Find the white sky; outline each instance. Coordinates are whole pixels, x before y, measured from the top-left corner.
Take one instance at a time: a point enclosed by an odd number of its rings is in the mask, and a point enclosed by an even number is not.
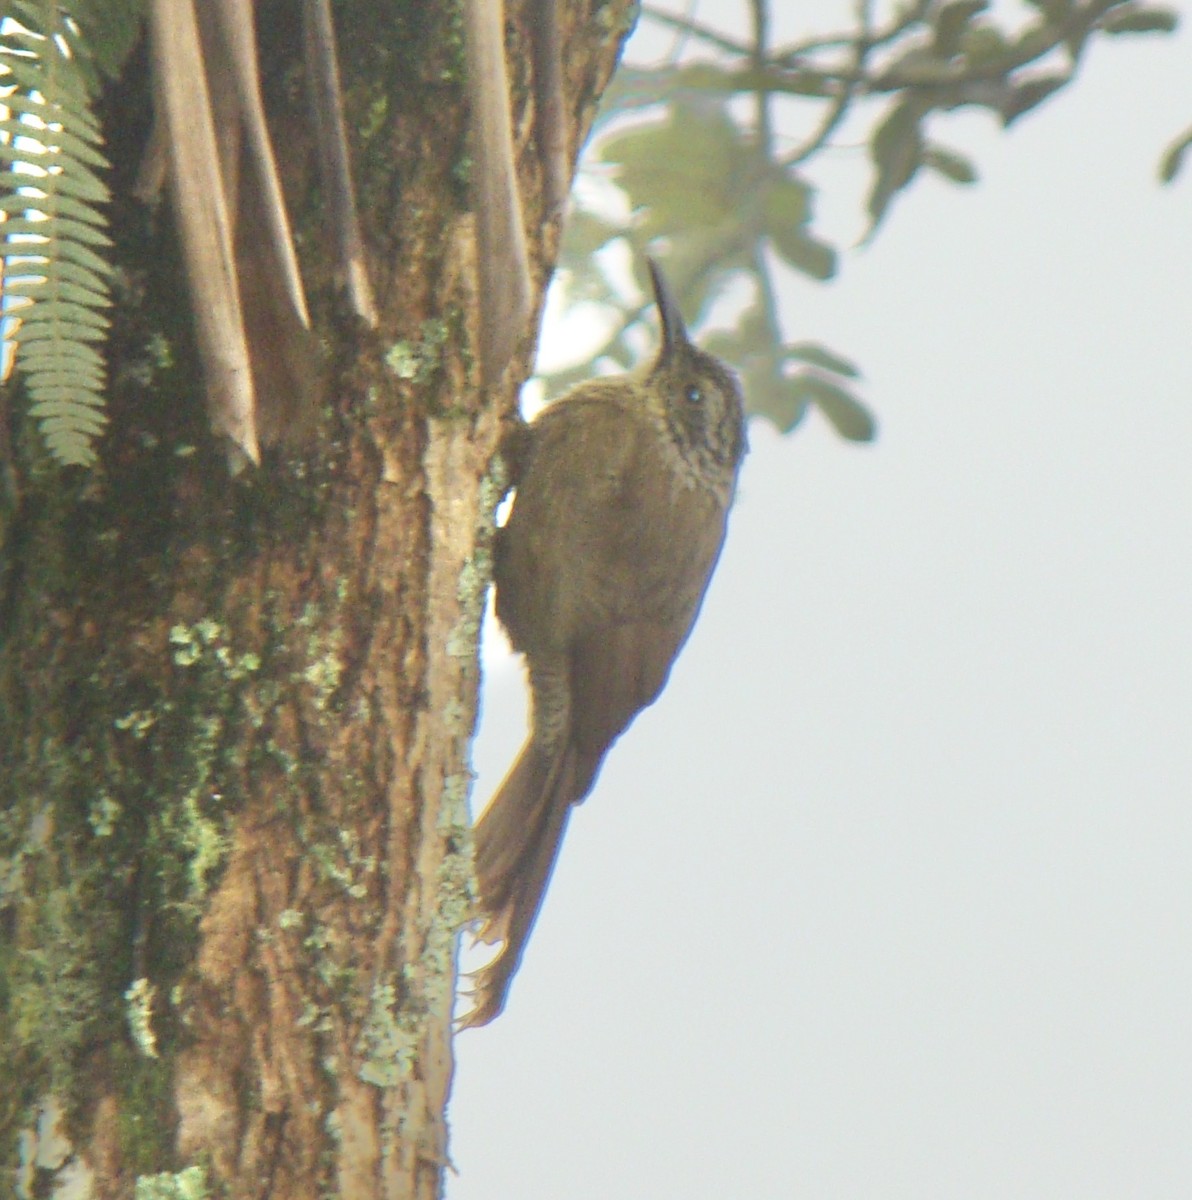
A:
[[[1074,88],[1003,136],[981,115],[952,119],[947,131],[981,166],[976,190],[923,181],[901,200],[872,247],[847,257],[833,286],[787,278],[783,298],[792,336],[819,339],[860,361],[882,431],[874,447],[843,444],[815,417],[786,440],[756,422],[728,544],[699,623],[664,695],[611,753],[596,791],[576,817],[505,1016],[458,1039],[448,1200],[1040,1200],[1192,1197],[1192,371],[1192,174],[1169,190],[1154,183],[1160,151],[1192,118],[1191,37],[1099,43]],[[498,658],[489,669],[476,801],[490,796],[521,742],[523,702],[518,665]],[[855,169],[843,159],[821,173],[823,228],[848,239],[855,233]]]

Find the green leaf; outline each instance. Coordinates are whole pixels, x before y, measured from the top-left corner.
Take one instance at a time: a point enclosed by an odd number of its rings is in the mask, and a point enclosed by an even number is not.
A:
[[[107,247],[113,244],[110,238],[95,226],[60,217],[53,227],[45,220],[29,220],[21,218],[10,219],[0,226],[0,234],[9,236],[18,235],[31,235],[46,238],[51,228],[56,237],[71,237],[91,245]]]
[[[623,336],[618,336],[606,350],[604,356],[624,370],[628,370],[633,366],[634,356]]]
[[[1049,24],[1060,26],[1070,11],[1070,0],[1025,0],[1030,6],[1040,11],[1046,18]]]
[[[53,190],[69,197],[97,204],[107,203],[111,197],[109,188],[97,177],[81,169],[72,173],[65,173],[52,177]]]
[[[571,214],[568,220],[564,237],[565,245],[565,253],[586,258],[595,254],[610,241],[625,234],[625,228],[606,220],[585,209],[576,208]]]
[[[83,301],[92,307],[109,307],[106,281],[94,272],[60,257],[54,265],[53,276],[56,287],[65,282],[81,288],[89,295],[90,299]],[[42,262],[25,264],[10,262],[8,269],[12,274],[5,284],[5,290],[17,295],[34,293],[38,289],[48,285],[43,278],[33,280],[17,277],[22,273],[27,272],[33,275],[47,276],[46,254],[41,253]],[[5,256],[13,259],[20,257],[18,253]],[[12,249],[16,250],[24,244],[17,243]],[[44,251],[45,247],[34,247]]]
[[[95,438],[101,435],[108,421],[93,410],[76,404],[62,403],[60,416],[47,416],[34,406],[30,412],[38,421],[42,435],[52,447],[56,442],[63,446],[78,440]],[[87,461],[81,457],[75,461]]]
[[[665,122],[641,126],[607,140],[600,150],[602,160],[617,167],[617,179],[634,210],[642,214],[641,230],[647,238],[703,227],[721,226],[738,215],[742,190],[749,187],[749,177],[757,173],[757,155],[722,105],[695,105],[675,101]]]
[[[38,356],[25,354],[20,367],[32,377],[36,372],[47,377],[69,370],[70,376],[84,382],[99,377],[100,381],[93,391],[102,392],[105,375],[103,365],[89,364],[78,358],[52,357],[45,355],[39,361]],[[23,352],[27,348],[22,344],[18,344],[18,349]]]
[[[766,231],[772,233],[777,228],[800,228],[807,224],[811,216],[811,202],[812,186],[796,176],[783,175],[776,178],[764,188],[761,207],[762,220]]]
[[[104,385],[103,371],[98,368],[81,368],[80,369],[64,370],[49,370],[39,374],[37,387],[39,392],[52,387],[69,387],[77,390],[82,386],[87,386],[90,390],[101,389]],[[60,368],[64,365],[60,363],[55,365]]]
[[[756,360],[745,365],[742,371],[742,386],[750,414],[765,416],[782,432],[790,432],[803,418],[808,407],[806,398],[800,395],[791,382],[782,376],[775,360],[771,358],[764,360]]]
[[[108,423],[106,416],[91,406],[68,398],[43,401],[30,406],[31,415],[38,420],[43,432],[49,434],[67,434],[75,430],[81,430],[91,437],[100,434]]]
[[[943,4],[937,14],[933,30],[933,46],[937,54],[947,59],[959,53],[962,36],[974,17],[988,8],[988,0],[953,0],[953,2]]]
[[[710,354],[731,364],[738,365],[744,361],[745,349],[743,340],[739,335],[739,330],[712,330],[700,339],[701,348]]]
[[[22,363],[21,351],[32,342],[60,340],[82,342],[93,342],[102,340],[101,331],[86,325],[61,320],[43,321],[34,319],[38,305],[36,303],[32,309],[22,310],[22,324],[18,340],[18,364]]]
[[[1192,127],[1186,131],[1169,146],[1164,155],[1160,165],[1159,172],[1161,182],[1165,184],[1172,182],[1181,168],[1184,156],[1187,151],[1192,144]]]
[[[841,436],[850,441],[861,442],[872,441],[876,432],[876,425],[871,413],[858,399],[845,389],[817,375],[805,373],[790,381],[796,395],[805,402],[813,403],[819,408]]]
[[[1171,10],[1159,8],[1149,9],[1133,7],[1127,7],[1108,13],[1102,18],[1101,27],[1104,32],[1110,35],[1159,32],[1168,33],[1173,32],[1178,26],[1178,15]]]
[[[81,137],[78,132],[64,127],[57,129],[41,129],[26,121],[10,118],[0,122],[0,131],[12,138],[29,138],[44,147],[51,157],[37,155],[31,161],[46,163],[53,161],[68,162],[75,160],[97,170],[106,170],[109,164],[104,156],[95,146],[95,136]],[[43,121],[62,123],[63,114],[59,106],[55,105],[38,114]]]
[[[896,103],[875,130],[870,143],[871,156],[876,168],[876,175],[867,206],[871,219],[870,233],[875,231],[883,217],[893,196],[910,182],[919,167],[923,144],[923,138],[920,125],[924,113],[920,102],[913,98]]]
[[[138,42],[144,16],[142,0],[76,0],[70,11],[83,32],[85,45],[97,68],[108,78],[115,78]]]
[[[626,114],[648,108],[653,109],[669,100],[673,93],[675,68],[648,69],[635,67],[627,63],[623,63],[615,72],[603,95],[593,123],[591,132],[593,136],[601,132],[604,127]]]
[[[1070,82],[1072,76],[1065,74],[1052,74],[1031,79],[1015,87],[1007,100],[1001,104],[1000,109],[1004,126],[1008,127],[1022,115],[1034,108]]]
[[[803,273],[820,280],[831,278],[835,273],[837,266],[835,249],[809,234],[806,228],[811,216],[811,186],[803,180],[793,177],[779,177],[767,186],[762,194],[760,220],[763,230],[770,238],[778,254],[788,263]]]
[[[79,242],[66,239],[60,239],[57,244],[57,253],[67,261],[73,263],[90,270],[101,276],[111,274],[112,268],[109,262],[93,252]]]
[[[934,144],[928,144],[924,150],[922,158],[923,164],[957,184],[965,185],[974,183],[978,177],[975,166],[969,159],[950,149]]]
[[[40,198],[29,193],[29,185],[35,183],[32,177],[26,177],[29,183],[22,187],[21,192],[0,197],[0,212],[22,215],[30,211],[44,212],[46,205],[52,201],[43,194]],[[106,221],[99,210],[62,195],[57,195],[52,198],[55,214],[100,227],[106,227]]]
[[[969,23],[961,36],[961,48],[970,66],[990,68],[1006,55],[1009,45],[1000,30],[987,21]]]
[[[751,359],[774,360],[774,338],[761,305],[755,302],[740,313],[734,326],[710,331],[700,339],[700,344],[707,352],[728,362],[743,367]]]
[[[771,236],[774,248],[787,263],[809,277],[822,281],[830,280],[837,272],[837,254],[835,248],[797,229],[776,230]]]
[[[861,374],[853,362],[817,343],[811,342],[801,342],[786,346],[782,351],[784,360],[802,362],[845,377],[856,378]]]
[[[87,426],[90,431],[100,432],[108,422],[107,418],[100,410],[80,399],[81,394],[78,386],[65,387],[51,387],[40,389],[35,394],[38,398],[31,407],[31,412],[34,417],[51,428],[60,427],[60,423],[73,421]]]
[[[61,370],[79,377],[106,370],[102,354],[102,340],[94,330],[88,330],[90,337],[69,340],[64,347],[60,338],[40,336],[46,332],[46,322],[38,322],[28,329],[23,324],[15,336],[19,364],[32,380]],[[38,336],[25,336],[30,331]]]
[[[56,289],[49,289],[53,294],[40,302],[42,320],[58,322],[71,322],[100,331],[105,331],[110,325],[110,320],[105,314],[68,302],[61,298]]]
[[[27,149],[18,150],[11,142],[0,142],[0,162],[11,164],[25,163],[35,166],[42,166],[47,160],[47,156],[39,152],[31,152]],[[25,175],[22,181],[39,187],[43,181],[41,176]],[[18,176],[13,176],[14,180],[21,178]]]
[[[59,276],[56,282],[56,290],[61,299],[77,306],[84,306],[90,309],[112,307],[113,303],[109,296],[86,289],[66,280],[59,271]]]

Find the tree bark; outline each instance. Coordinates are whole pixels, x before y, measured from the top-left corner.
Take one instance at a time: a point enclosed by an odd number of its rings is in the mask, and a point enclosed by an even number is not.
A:
[[[326,363],[313,432],[234,478],[206,426],[182,272],[167,205],[152,211],[128,198],[148,134],[147,57],[141,52],[103,100],[113,166],[119,293],[110,352],[112,426],[93,474],[52,469],[27,426],[13,415],[0,523],[0,1176],[0,1193],[35,1196],[74,1177],[96,1200],[205,1195],[260,1200],[439,1196],[445,1164],[456,932],[469,915],[472,881],[467,792],[492,515],[504,487],[496,449],[533,353],[534,328],[501,386],[481,395],[473,363],[475,274],[457,5],[348,0],[335,6],[348,122],[379,330],[359,335],[339,314],[328,276],[333,233],[322,225],[292,6],[263,0],[256,10],[270,120]],[[585,0],[561,6],[565,117],[573,153],[581,143],[635,10],[629,0]],[[544,219],[543,170],[535,146],[529,39],[534,2],[506,5],[514,132],[538,310],[557,246],[558,224]]]

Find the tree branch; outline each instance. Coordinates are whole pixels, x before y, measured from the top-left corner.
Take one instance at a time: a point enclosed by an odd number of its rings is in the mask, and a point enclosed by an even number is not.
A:
[[[747,57],[751,51],[750,45],[729,38],[712,28],[690,18],[677,15],[645,3],[642,7],[642,15],[664,26],[694,37],[728,53]]]

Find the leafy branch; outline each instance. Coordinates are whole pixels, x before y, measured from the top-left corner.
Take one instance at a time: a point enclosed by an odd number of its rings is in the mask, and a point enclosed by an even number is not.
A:
[[[813,232],[814,186],[800,169],[831,147],[842,126],[863,121],[872,174],[867,199],[870,238],[889,214],[892,202],[925,169],[955,184],[972,184],[978,170],[965,156],[928,136],[932,118],[967,105],[985,108],[1007,127],[1071,83],[1091,41],[1098,36],[1172,31],[1175,13],[1137,0],[1029,0],[1030,20],[1015,28],[989,14],[987,0],[910,0],[879,26],[869,0],[860,0],[851,26],[820,37],[771,47],[766,0],[750,0],[752,31],[746,40],[649,3],[643,7],[644,19],[683,35],[684,50],[659,63],[624,65],[608,93],[584,171],[610,173],[628,202],[629,218],[619,220],[595,203],[580,203],[574,213],[559,259],[570,297],[596,303],[609,315],[612,331],[591,361],[546,377],[552,392],[589,374],[602,358],[625,366],[632,358],[630,336],[647,312],[645,279],[635,279],[640,295],[628,300],[607,273],[628,249],[635,272],[645,253],[666,249],[668,272],[687,313],[705,315],[713,300],[738,278],[750,280],[754,295],[731,329],[707,336],[704,343],[740,367],[751,409],[789,430],[814,404],[847,439],[865,440],[873,435],[873,419],[855,393],[856,366],[831,350],[786,338],[774,302],[774,271],[781,265],[817,280],[832,279],[838,268],[838,252]],[[779,151],[772,105],[777,97],[813,110],[810,133],[792,149]],[[1192,133],[1171,147],[1164,169],[1171,176],[1192,140]]]

